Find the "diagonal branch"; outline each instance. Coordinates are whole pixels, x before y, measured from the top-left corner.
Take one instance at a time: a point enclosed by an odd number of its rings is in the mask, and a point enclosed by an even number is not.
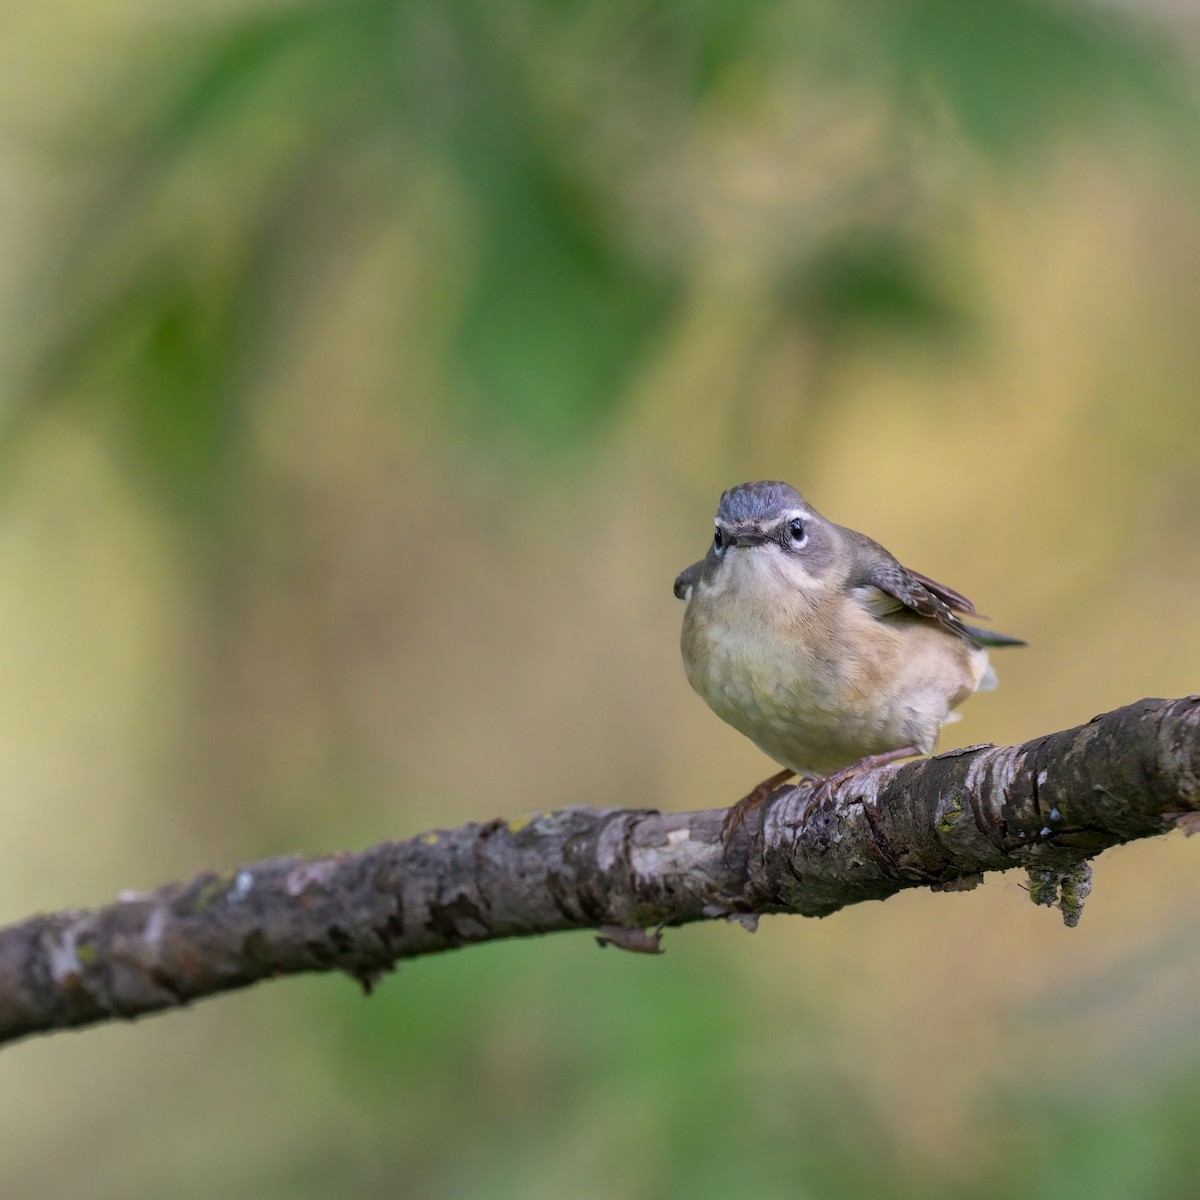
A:
[[[644,929],[732,915],[751,925],[759,914],[788,912],[817,917],[916,885],[955,891],[974,885],[985,871],[1028,869],[1034,901],[1057,904],[1073,925],[1089,886],[1087,860],[1108,846],[1197,824],[1200,807],[1200,698],[1145,700],[1096,718],[1086,725],[1011,747],[971,747],[910,764],[884,767],[849,779],[835,789],[833,806],[804,820],[806,791],[786,788],[741,828],[726,859],[719,840],[723,809],[672,814],[641,810],[575,808],[510,822],[498,820],[313,859],[292,856],[260,861],[120,900],[105,907],[37,916],[0,930],[0,1042],[50,1030],[142,1015],[283,974],[338,969],[367,986],[399,960],[484,941],[587,928],[628,949],[657,950],[657,937]]]

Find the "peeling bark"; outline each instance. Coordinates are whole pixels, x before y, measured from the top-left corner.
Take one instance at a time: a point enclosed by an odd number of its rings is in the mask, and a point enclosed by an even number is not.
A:
[[[0,1040],[168,1009],[267,978],[306,971],[342,970],[369,987],[400,960],[490,940],[574,929],[596,929],[602,942],[647,953],[658,950],[658,936],[639,931],[727,916],[752,928],[760,914],[790,912],[814,917],[920,885],[939,891],[968,890],[988,871],[1027,869],[1035,902],[1059,906],[1068,925],[1077,922],[1090,885],[1089,859],[1108,846],[1200,823],[1200,696],[1144,701],[1095,718],[1087,725],[1010,747],[977,746],[864,773],[835,786],[831,805],[805,817],[807,788],[784,788],[745,821],[725,854],[720,840],[724,809],[672,814],[641,810],[575,808],[511,821],[496,820],[313,859],[292,856],[260,861],[120,899],[109,906],[37,916],[0,930]]]

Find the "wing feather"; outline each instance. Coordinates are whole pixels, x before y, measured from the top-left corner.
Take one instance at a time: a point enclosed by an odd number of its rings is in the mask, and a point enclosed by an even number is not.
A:
[[[953,589],[904,566],[884,548],[864,535],[856,535],[865,544],[863,556],[864,569],[849,581],[858,591],[865,607],[877,617],[885,617],[905,608],[935,622],[944,629],[974,644],[994,646],[1024,645],[1020,639],[965,624],[958,613],[975,614],[972,602]]]
[[[928,591],[937,597],[953,611],[969,614],[975,614],[976,610],[972,602],[956,591],[910,568],[905,568],[908,574],[918,583]]]

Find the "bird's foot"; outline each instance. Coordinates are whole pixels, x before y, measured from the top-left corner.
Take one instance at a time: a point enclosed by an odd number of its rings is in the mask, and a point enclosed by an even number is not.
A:
[[[795,772],[789,769],[784,769],[760,783],[745,796],[730,807],[722,823],[721,839],[727,858],[733,839],[749,812],[765,803]]]
[[[906,746],[889,751],[864,757],[812,781],[801,819],[805,823],[817,812],[829,811],[835,804],[834,790],[841,784],[859,774],[905,758],[921,755],[923,751],[915,746]]]
[[[921,755],[925,751],[911,745],[880,753],[865,756],[824,776],[802,778],[799,784],[809,787],[800,823],[806,823],[817,811],[828,811],[835,806],[835,789],[849,779],[859,774],[902,759]],[[775,794],[795,772],[786,768],[763,781],[729,809],[722,823],[721,839],[727,861],[733,839],[749,813],[763,804]]]

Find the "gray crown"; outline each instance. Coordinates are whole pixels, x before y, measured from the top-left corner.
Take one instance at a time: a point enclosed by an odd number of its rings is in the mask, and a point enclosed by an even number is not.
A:
[[[741,484],[723,493],[716,515],[719,521],[733,525],[767,521],[779,517],[785,510],[806,506],[798,491],[787,483],[776,481],[759,481]]]

